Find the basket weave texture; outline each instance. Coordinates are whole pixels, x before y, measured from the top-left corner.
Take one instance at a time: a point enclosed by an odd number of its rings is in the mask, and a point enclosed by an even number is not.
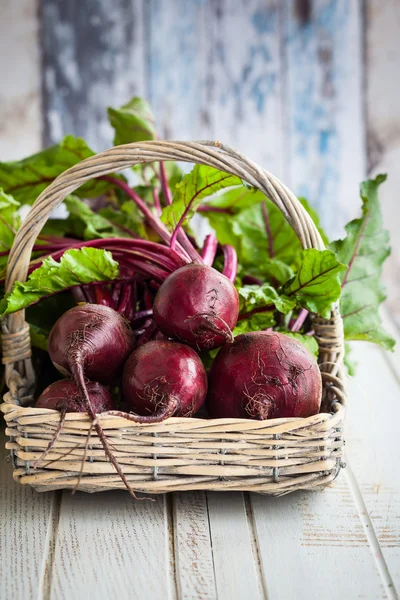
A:
[[[162,493],[181,490],[246,490],[278,495],[301,489],[318,489],[327,485],[336,477],[343,464],[343,427],[346,399],[342,370],[344,349],[342,320],[337,306],[333,306],[330,320],[314,317],[313,327],[319,347],[319,361],[323,384],[323,404],[330,411],[310,417],[266,420],[170,418],[160,424],[136,424],[117,416],[99,416],[99,421],[132,488],[146,493]],[[2,346],[8,392],[1,407],[7,423],[8,447],[13,457],[15,479],[40,491],[75,487],[80,476],[79,489],[90,492],[125,488],[123,483],[106,457],[96,433],[91,432],[89,446],[85,447],[91,424],[87,414],[68,413],[60,435],[46,459],[35,468],[34,464],[46,448],[59,422],[59,412],[31,407],[35,382],[31,359],[29,329],[24,319],[24,310],[2,319]],[[39,196],[17,234],[9,257],[6,290],[10,290],[14,282],[26,280],[31,252],[35,239],[51,213],[70,193],[91,179],[122,170],[138,163],[171,160],[209,165],[238,176],[267,195],[282,212],[296,233],[303,247],[323,249],[324,245],[312,220],[292,192],[275,177],[235,150],[215,141],[185,142],[149,141],[114,147],[81,162],[57,177]]]

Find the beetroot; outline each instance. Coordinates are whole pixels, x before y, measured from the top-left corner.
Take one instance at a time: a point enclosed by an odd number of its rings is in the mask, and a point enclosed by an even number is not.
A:
[[[166,335],[187,343],[198,350],[209,350],[220,346],[227,341],[233,341],[231,329],[235,326],[238,318],[239,304],[238,294],[232,282],[226,277],[211,267],[199,264],[189,264],[178,269],[168,276],[159,289],[155,298],[153,310],[154,321],[162,332]]]
[[[208,405],[210,416],[214,418],[252,418],[262,420],[270,418],[307,417],[319,412],[321,402],[322,386],[321,374],[314,358],[297,340],[276,332],[253,332],[237,336],[233,344],[224,346],[220,351],[214,361],[209,375],[209,386]]]
[[[68,412],[87,412],[84,401],[75,382],[70,379],[64,379],[51,384],[43,391],[36,402],[35,407],[40,408],[53,409]],[[111,410],[115,408],[115,404],[109,391],[102,385],[96,382],[88,382],[86,387],[90,398],[93,409],[96,414]]]
[[[57,369],[64,374],[72,374],[82,399],[82,407],[88,414],[103,446],[105,453],[126,486],[132,497],[136,497],[111,450],[107,439],[101,426],[96,417],[96,413],[89,394],[85,376],[104,383],[108,383],[114,380],[121,370],[124,363],[134,345],[134,335],[127,321],[117,312],[107,306],[86,304],[76,306],[62,315],[55,324],[49,336],[49,355]]]
[[[46,388],[41,394],[36,402],[35,406],[39,408],[52,409],[60,411],[60,420],[53,436],[44,452],[36,462],[34,466],[36,468],[39,463],[43,461],[54,445],[60,433],[65,421],[65,416],[67,412],[86,412],[85,403],[76,383],[70,379],[65,379],[53,383]],[[96,414],[114,409],[114,402],[112,396],[106,388],[97,382],[88,382],[86,387],[88,392],[93,409]]]
[[[123,370],[122,387],[124,400],[128,406],[135,414],[129,415],[129,419],[139,422],[158,422],[172,416],[190,417],[194,415],[204,403],[207,391],[207,377],[203,364],[195,351],[188,346],[177,342],[160,340],[151,341],[135,350],[128,359]]]
[[[119,374],[126,359],[134,347],[134,335],[126,319],[110,307],[94,304],[83,304],[70,309],[59,318],[52,329],[49,338],[49,355],[56,368],[63,374],[77,376],[77,372],[84,369],[85,374],[89,379],[103,383],[111,383]]]

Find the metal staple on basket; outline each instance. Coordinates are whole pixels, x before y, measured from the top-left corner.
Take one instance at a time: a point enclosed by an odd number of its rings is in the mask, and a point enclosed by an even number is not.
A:
[[[279,479],[279,467],[277,466],[273,468],[273,481],[276,483],[278,483]],[[280,435],[279,434],[275,434],[274,437],[275,440],[279,440],[280,439]],[[275,449],[277,450],[280,448],[277,445]],[[279,460],[279,456],[276,456],[276,460]]]
[[[346,398],[342,365],[344,350],[342,320],[337,306],[333,306],[330,319],[313,318],[313,327],[320,351],[319,356],[325,398],[328,402],[327,412],[302,419],[294,418],[259,421],[248,419],[214,419],[170,418],[160,424],[146,425],[135,424],[117,416],[98,417],[110,443],[116,438],[124,440],[124,449],[115,451],[116,458],[125,459],[124,468],[136,491],[150,493],[159,493],[189,489],[254,491],[266,494],[280,495],[300,489],[319,489],[329,484],[343,464],[343,426]],[[162,141],[146,141],[112,148],[87,159],[61,174],[40,194],[16,235],[9,257],[5,291],[11,290],[15,281],[25,282],[34,241],[51,213],[69,194],[91,179],[122,170],[139,163],[172,160],[208,165],[237,176],[267,195],[281,211],[294,230],[304,248],[324,249],[321,237],[311,218],[290,190],[274,176],[237,151],[216,141],[186,142]],[[85,449],[76,447],[76,436],[86,436],[91,426],[88,415],[80,413],[67,413],[61,443],[56,443],[58,458],[38,466],[37,470],[28,469],[32,460],[37,460],[45,449],[59,416],[57,412],[28,406],[33,399],[34,375],[30,356],[29,331],[23,310],[3,318],[3,353],[8,391],[0,408],[5,414],[10,441],[6,444],[15,456],[15,478],[40,490],[70,488],[75,486],[71,473],[80,471]],[[123,488],[123,484],[109,461],[93,460],[95,452],[91,452],[92,456],[87,458],[78,489],[89,491]],[[326,455],[321,456],[320,437],[326,441]],[[279,445],[272,447],[267,443],[279,439]],[[27,438],[34,439],[34,446],[26,442]],[[163,478],[158,476],[162,467]],[[156,444],[157,454],[152,453]]]
[[[158,465],[155,464],[154,466],[153,473],[153,479],[156,481],[158,478]],[[153,459],[154,457],[155,461],[157,460],[158,456],[157,454],[153,454]],[[156,432],[152,435],[156,438],[158,437]],[[156,445],[155,443],[154,445]]]

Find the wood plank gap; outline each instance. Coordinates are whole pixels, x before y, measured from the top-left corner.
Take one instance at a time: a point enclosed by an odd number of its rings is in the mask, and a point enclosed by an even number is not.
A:
[[[400,385],[400,374],[397,368],[396,367],[395,362],[391,357],[389,352],[382,349],[380,350],[383,355],[385,361],[394,377],[399,385]]]
[[[398,596],[390,573],[381,548],[372,522],[363,498],[362,494],[355,476],[350,466],[348,460],[346,465],[345,474],[349,487],[350,492],[367,539],[371,549],[373,558],[380,576],[389,600],[398,600]]]
[[[254,516],[249,492],[244,492],[244,501],[249,530],[250,534],[250,538],[254,559],[257,565],[258,581],[259,587],[265,600],[268,600],[268,595],[267,584],[262,562]]]
[[[389,352],[382,350],[385,360],[394,376],[396,380],[400,383],[400,333],[398,325],[396,321],[392,316],[389,310],[385,306],[381,312],[382,322],[384,327],[388,332],[396,341],[396,345],[393,352]]]
[[[215,565],[215,561],[213,543],[210,518],[209,504],[209,500],[208,496],[209,492],[206,492],[206,500],[207,510],[208,524],[210,540],[211,553],[212,557],[213,568],[214,576],[214,581],[217,582],[216,572]],[[216,584],[216,588],[217,600],[218,598],[218,591],[217,586]]]
[[[64,493],[71,493],[69,492],[55,491],[53,497],[50,509],[49,517],[42,560],[40,567],[37,598],[40,600],[45,600],[49,599],[51,595],[51,591],[53,575],[53,569],[55,554],[55,550],[59,526],[62,498]]]
[[[165,508],[168,537],[168,554],[167,558],[169,566],[170,582],[171,598],[175,599],[179,598],[179,594],[177,582],[176,565],[176,556],[175,537],[174,533],[176,525],[174,515],[173,494],[165,494],[164,497]]]

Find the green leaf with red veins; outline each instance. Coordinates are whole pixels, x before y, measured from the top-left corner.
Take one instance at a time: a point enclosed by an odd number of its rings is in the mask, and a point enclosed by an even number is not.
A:
[[[135,97],[119,108],[108,108],[108,115],[111,126],[115,129],[114,145],[118,145],[147,140],[152,140],[156,138],[155,120],[149,104],[140,97]]]
[[[241,180],[237,177],[209,166],[201,165],[196,165],[191,172],[185,175],[180,183],[175,186],[175,192],[172,204],[163,208],[162,221],[173,230],[178,226],[185,225],[195,213],[198,207],[206,197],[213,195],[221,189],[241,185]]]
[[[147,228],[142,214],[135,203],[131,200],[123,203],[119,209],[109,206],[104,208],[99,211],[99,215],[115,226],[117,226],[125,228],[125,234],[118,234],[118,237],[132,237],[128,232],[132,232],[141,238],[146,240],[151,239],[151,230]]]
[[[349,340],[365,340],[380,344],[383,348],[391,350],[396,342],[383,329],[379,312],[379,306],[386,297],[384,288],[380,282],[383,263],[390,253],[389,234],[384,228],[378,197],[378,189],[381,183],[386,180],[386,175],[378,175],[375,179],[366,181],[361,184],[362,216],[352,221],[345,227],[347,235],[344,239],[333,242],[329,247],[335,252],[340,260],[348,264],[348,268],[340,277],[342,288],[340,307],[344,323],[345,338]]]
[[[108,282],[116,279],[119,274],[119,265],[112,257],[111,253],[105,250],[87,247],[79,249],[71,249],[66,251],[58,262],[51,257],[45,258],[41,266],[33,271],[25,283],[16,281],[11,291],[4,296],[0,303],[0,317],[21,310],[39,302],[40,300],[76,286],[100,282]]]
[[[211,227],[215,230],[217,238],[220,243],[233,245],[237,251],[239,263],[246,273],[274,283],[283,284],[293,273],[291,266],[295,259],[301,251],[301,245],[295,233],[278,208],[263,194],[259,191],[254,192],[242,186],[232,190],[228,190],[205,203],[214,210],[201,212],[202,216],[207,218]]]
[[[11,248],[14,240],[15,234],[20,225],[20,218],[17,211],[20,205],[11,195],[7,194],[0,188],[0,253],[4,252],[8,252]],[[4,269],[8,260],[8,256],[0,256],[0,267]]]
[[[277,290],[268,284],[260,285],[249,285],[238,288],[240,314],[246,314],[253,311],[262,310],[269,306],[271,311],[275,309],[284,314],[286,314],[295,308],[296,304],[295,300],[277,292]]]
[[[93,211],[87,204],[75,196],[70,196],[64,201],[69,214],[67,221],[70,227],[69,231],[79,238],[85,240],[91,240],[100,238],[119,237],[133,237],[128,234],[115,223],[111,221],[102,214],[102,210],[98,213]]]
[[[340,281],[339,277],[340,273],[345,271],[347,267],[339,262],[334,252],[327,250],[308,249],[301,252],[298,271],[283,287],[283,291],[288,297],[296,300],[298,304],[309,311],[320,315],[326,318],[330,317],[332,303],[336,302],[339,298],[341,291]]]
[[[68,135],[60,143],[34,155],[18,161],[0,163],[0,185],[6,193],[12,194],[20,204],[32,204],[44,189],[59,175],[69,168],[83,160],[95,154],[87,145],[83,139]],[[76,190],[75,194],[82,198],[96,197],[115,187],[107,181],[94,179]]]

